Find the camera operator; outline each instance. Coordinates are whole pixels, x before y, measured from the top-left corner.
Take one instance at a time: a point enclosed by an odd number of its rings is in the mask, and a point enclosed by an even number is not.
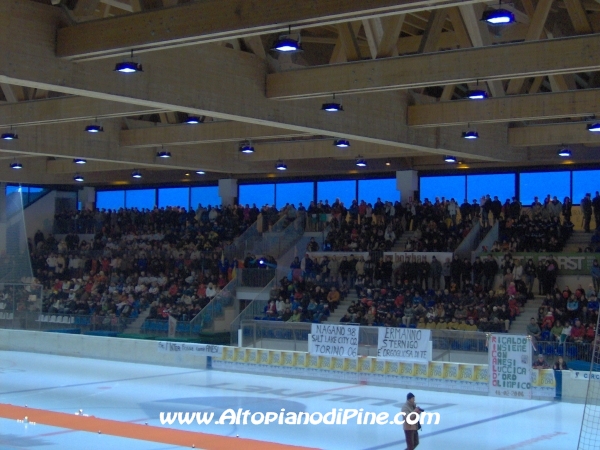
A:
[[[419,444],[419,440],[418,431],[420,428],[420,422],[413,425],[408,424],[406,420],[411,413],[419,414],[424,411],[417,406],[416,405],[416,400],[414,394],[408,393],[406,402],[402,408],[402,412],[405,413],[405,421],[403,427],[406,439],[407,446],[407,450],[414,450]],[[411,419],[415,416],[413,415]]]

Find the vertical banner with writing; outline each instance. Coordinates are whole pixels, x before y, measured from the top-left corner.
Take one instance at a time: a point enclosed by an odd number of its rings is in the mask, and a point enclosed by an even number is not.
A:
[[[491,334],[489,344],[489,395],[496,396],[522,398],[530,399],[532,394],[532,359],[531,344],[527,336],[499,334]]]
[[[405,328],[379,327],[378,332],[378,342],[377,357],[381,358],[397,360],[414,360],[422,362],[426,362],[431,361],[432,357],[431,352],[432,348],[430,344],[431,338],[431,330]]]
[[[354,358],[358,357],[358,347],[359,327],[356,326],[344,325],[316,324],[312,323],[311,332],[309,336],[309,352],[311,355],[332,356]]]
[[[169,315],[168,322],[168,337],[171,338],[177,337],[176,336],[177,321],[173,316]]]

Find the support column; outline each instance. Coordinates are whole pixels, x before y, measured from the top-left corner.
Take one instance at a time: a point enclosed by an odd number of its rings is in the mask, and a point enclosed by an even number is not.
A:
[[[87,209],[94,211],[95,207],[95,188],[91,187],[85,187],[78,191],[78,202],[82,202],[81,203],[82,210]]]
[[[404,204],[411,200],[415,200],[418,195],[418,171],[409,170],[405,171],[396,171],[396,187],[400,194],[400,201]]]
[[[7,208],[6,199],[6,182],[0,182],[0,254],[6,253],[6,232],[7,228],[6,217],[6,206]]]
[[[237,184],[237,179],[219,179],[219,195],[221,199],[221,206],[232,205],[237,203],[237,197],[238,193]]]

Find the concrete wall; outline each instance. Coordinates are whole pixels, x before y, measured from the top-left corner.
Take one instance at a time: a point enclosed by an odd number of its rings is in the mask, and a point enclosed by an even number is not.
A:
[[[45,236],[52,232],[54,221],[57,193],[56,191],[52,191],[25,209],[25,214],[24,214],[27,237],[33,239],[36,232],[39,229],[43,231]]]
[[[157,341],[93,336],[58,333],[0,329],[0,350],[29,352],[98,359],[189,368],[206,368],[206,357],[185,353],[159,353]]]

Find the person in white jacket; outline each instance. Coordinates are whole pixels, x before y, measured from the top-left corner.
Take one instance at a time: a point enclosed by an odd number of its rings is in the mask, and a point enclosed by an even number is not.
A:
[[[519,259],[515,259],[515,265],[513,269],[513,278],[515,282],[523,279],[523,267]]]

